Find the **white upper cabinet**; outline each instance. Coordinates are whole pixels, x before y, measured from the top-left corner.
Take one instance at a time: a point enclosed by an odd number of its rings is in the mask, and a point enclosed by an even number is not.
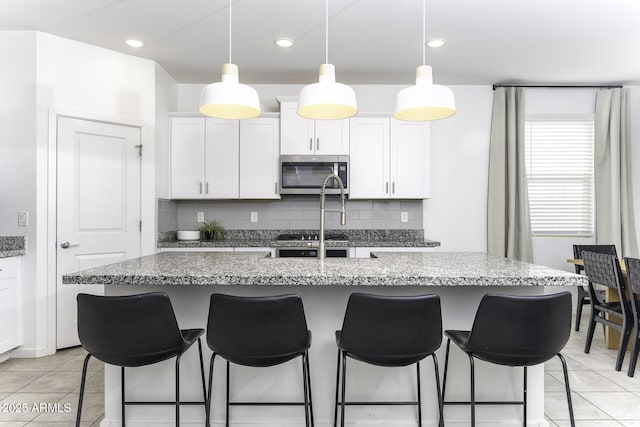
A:
[[[171,182],[172,198],[177,199],[237,198],[239,189],[239,126],[237,121],[229,121],[205,118],[180,118],[172,118],[171,143]]]
[[[381,117],[364,118],[351,118],[350,153],[350,199],[421,199],[429,197],[429,162],[430,156],[429,125],[425,123],[402,122],[391,118]]]
[[[279,121],[277,117],[242,120],[223,120],[199,117],[173,117],[172,121],[171,140],[171,187],[173,199],[233,199],[244,198],[267,199],[281,198],[278,193],[279,135]]]
[[[240,193],[239,198],[262,199],[279,199],[278,187],[279,173],[279,118],[256,118],[240,121]]]
[[[349,155],[349,119],[339,120],[312,120],[301,117],[296,113],[298,105],[296,101],[281,101],[280,106],[281,140],[281,155]]]

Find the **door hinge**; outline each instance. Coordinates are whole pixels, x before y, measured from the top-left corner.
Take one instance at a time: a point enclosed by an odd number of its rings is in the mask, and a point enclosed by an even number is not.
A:
[[[140,220],[139,223],[139,231],[142,232],[142,220]]]
[[[138,153],[140,157],[142,157],[143,145],[141,144],[137,145],[134,145],[136,146],[134,147],[138,149]]]

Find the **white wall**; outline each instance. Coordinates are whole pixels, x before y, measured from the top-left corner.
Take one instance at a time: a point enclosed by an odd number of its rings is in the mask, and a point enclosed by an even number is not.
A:
[[[36,34],[32,32],[14,32],[2,31],[0,35],[0,91],[2,98],[0,105],[0,235],[26,235],[27,248],[26,253],[22,258],[22,312],[34,314],[35,306],[33,296],[36,282],[37,258],[35,249],[37,213],[36,206]],[[18,227],[17,219],[18,211],[27,211],[29,215],[29,227]]]
[[[170,190],[170,137],[171,121],[167,113],[178,111],[178,96],[177,83],[163,68],[156,64],[155,67],[155,125],[156,167],[156,197],[161,198],[169,198],[171,193]]]
[[[5,234],[27,234],[28,248],[23,264],[23,317],[24,344],[17,353],[22,356],[37,356],[47,354],[56,345],[51,339],[51,330],[55,331],[55,313],[48,304],[55,301],[55,294],[48,285],[55,280],[55,256],[51,257],[49,232],[55,237],[55,223],[49,223],[49,154],[50,144],[49,109],[54,108],[76,113],[80,116],[138,122],[143,125],[143,143],[148,144],[153,157],[153,129],[155,117],[155,71],[153,62],[42,33],[30,32],[1,32],[0,39],[4,63],[1,68],[3,94],[9,93],[9,101],[1,105],[8,110],[1,118],[8,121],[2,126],[3,154],[14,154],[6,168],[1,168],[1,181],[12,185],[0,210],[0,233]],[[30,226],[23,230],[15,227],[18,209],[30,212]],[[155,247],[155,230],[150,230],[149,237],[142,243],[147,254]],[[153,174],[144,187],[153,202],[155,190]],[[153,206],[151,202],[149,225],[154,223]]]

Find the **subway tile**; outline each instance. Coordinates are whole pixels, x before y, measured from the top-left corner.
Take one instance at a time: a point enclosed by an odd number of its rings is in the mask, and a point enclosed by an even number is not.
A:
[[[398,201],[389,202],[385,201],[375,201],[374,200],[372,209],[375,211],[385,210],[392,211],[399,211],[400,209],[400,202]]]

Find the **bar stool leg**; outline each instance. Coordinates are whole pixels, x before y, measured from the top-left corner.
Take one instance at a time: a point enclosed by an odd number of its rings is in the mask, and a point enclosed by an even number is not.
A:
[[[471,419],[471,427],[475,427],[475,376],[474,361],[473,356],[469,355],[470,365],[470,382],[471,386],[470,393],[470,397]]]
[[[307,367],[305,361],[305,356],[303,353],[301,362],[302,362],[303,381],[304,403],[305,423],[306,427],[310,427],[309,414],[308,386],[307,377]]]
[[[175,405],[176,423],[176,427],[179,427],[180,421],[180,363],[181,355],[176,356],[175,377],[176,387],[175,391],[176,395]]]
[[[210,425],[211,413],[212,391],[213,375],[215,358],[217,354],[214,352],[211,357],[210,362],[210,366],[208,386],[209,392],[206,405],[207,405],[206,418],[206,425],[208,426]]]
[[[206,422],[205,426],[208,427],[209,425],[208,407],[207,403],[206,380],[205,381],[204,365],[202,347],[200,338],[198,338],[198,344],[199,356],[200,364],[201,376],[203,391],[205,411],[205,416]]]
[[[121,418],[122,426],[125,427],[125,370],[124,366],[122,367],[121,368],[121,398],[122,396],[121,405]]]
[[[572,402],[570,387],[569,382],[568,372],[565,358],[562,354],[558,353],[557,357],[558,356],[562,363],[565,382],[565,389],[567,397],[568,406],[570,418],[571,427],[575,427],[575,422],[573,409]]]
[[[422,421],[421,400],[421,394],[420,373],[420,364],[418,361],[416,364],[417,390],[417,394],[418,410],[418,427],[422,427]]]
[[[226,368],[226,427],[229,427],[229,419],[230,403],[229,405],[230,399],[230,363],[228,360],[226,363],[227,370]]]
[[[433,353],[432,356],[434,364],[434,369],[436,384],[437,397],[438,401],[439,419],[439,424],[438,422],[439,427],[444,427],[443,414],[443,397],[441,393],[441,389],[440,385],[439,374],[438,360],[435,353]]]
[[[444,403],[445,399],[446,385],[448,369],[449,356],[450,348],[450,339],[447,339],[446,351],[445,356],[445,362],[443,379],[442,392],[442,400]]]
[[[334,411],[334,422],[332,426],[337,427],[337,417],[338,411],[339,393],[340,381],[341,359],[341,352],[342,351],[338,350],[337,355],[336,382],[335,400]]]
[[[84,391],[85,387],[87,370],[88,364],[91,354],[87,354],[84,360],[83,367],[79,396],[79,400],[76,421],[76,427],[80,427],[81,414],[83,401]]]
[[[342,354],[342,390],[341,413],[341,427],[344,427],[345,411],[346,405],[345,401],[346,387],[346,355],[343,351]]]
[[[524,371],[523,386],[523,408],[524,416],[523,427],[527,427],[527,373],[527,366],[522,367]]]
[[[311,379],[310,368],[309,355],[308,350],[305,354],[306,356],[307,376],[308,386],[309,404],[309,408],[311,427],[314,427],[313,404],[312,394]]]

